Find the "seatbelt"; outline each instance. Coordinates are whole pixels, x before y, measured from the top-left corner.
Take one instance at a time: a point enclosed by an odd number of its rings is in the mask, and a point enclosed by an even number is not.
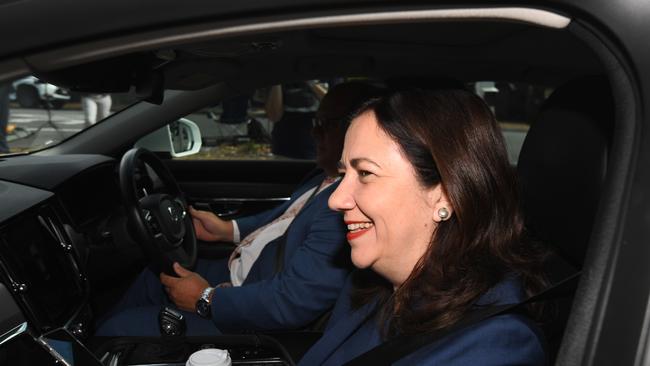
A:
[[[406,356],[453,333],[469,327],[489,318],[504,314],[523,312],[525,305],[536,302],[559,298],[575,291],[581,271],[578,271],[543,291],[521,302],[512,304],[488,306],[479,308],[471,311],[459,321],[452,326],[432,332],[413,335],[396,336],[346,363],[345,366],[386,365],[391,365]]]

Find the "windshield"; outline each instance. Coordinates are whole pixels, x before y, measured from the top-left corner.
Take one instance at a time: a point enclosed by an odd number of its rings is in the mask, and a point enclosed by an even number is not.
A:
[[[101,122],[112,114],[137,101],[133,93],[96,94],[71,92],[65,89],[43,81],[33,76],[28,76],[0,84],[0,154],[21,153],[31,152],[55,145],[93,125]]]

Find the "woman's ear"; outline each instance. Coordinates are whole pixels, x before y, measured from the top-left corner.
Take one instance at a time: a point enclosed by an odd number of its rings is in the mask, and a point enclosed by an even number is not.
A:
[[[429,200],[432,204],[433,214],[433,221],[437,223],[448,220],[453,213],[453,209],[447,196],[447,195],[442,186],[442,184],[438,184],[437,186],[430,190],[429,195]]]

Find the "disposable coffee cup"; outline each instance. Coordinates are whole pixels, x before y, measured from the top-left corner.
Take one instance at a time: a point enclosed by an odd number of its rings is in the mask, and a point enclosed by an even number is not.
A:
[[[218,349],[214,348],[207,348],[209,349],[204,349],[194,352],[189,358],[186,363],[186,366],[231,366],[232,362],[227,350]]]

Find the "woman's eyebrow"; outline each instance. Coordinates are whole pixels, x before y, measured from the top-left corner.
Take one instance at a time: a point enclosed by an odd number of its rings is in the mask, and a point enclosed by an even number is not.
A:
[[[381,166],[379,164],[368,158],[353,158],[355,159],[351,159],[350,163],[353,168],[357,169],[359,164],[363,162],[365,162],[373,165],[377,167],[377,168],[381,168]]]

